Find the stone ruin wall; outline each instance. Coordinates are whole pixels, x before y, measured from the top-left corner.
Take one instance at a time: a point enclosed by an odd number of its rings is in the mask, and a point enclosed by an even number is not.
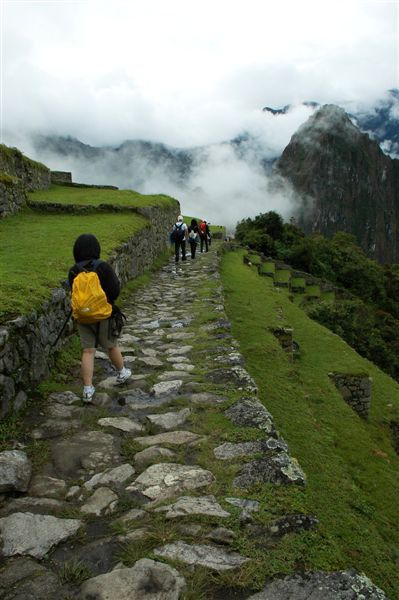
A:
[[[26,202],[27,198],[27,192],[48,188],[51,182],[51,172],[46,166],[25,157],[19,150],[11,148],[0,147],[0,218],[6,217],[18,212]]]
[[[43,304],[40,310],[17,318],[0,326],[0,417],[17,410],[24,405],[32,389],[44,378],[48,375],[55,362],[55,353],[53,345],[70,309],[69,291],[61,287],[52,291],[51,299]],[[127,241],[116,248],[112,256],[107,259],[114,268],[122,284],[141,274],[151,266],[159,255],[166,251],[169,245],[169,232],[180,211],[178,201],[171,207],[152,207],[138,208],[138,212],[149,219],[148,226],[139,231]],[[72,322],[64,332],[64,339],[73,332]],[[57,344],[57,350],[62,344],[62,340]]]

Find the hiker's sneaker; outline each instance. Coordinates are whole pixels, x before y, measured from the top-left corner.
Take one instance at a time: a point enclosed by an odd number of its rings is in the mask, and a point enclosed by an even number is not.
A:
[[[83,402],[90,403],[94,395],[95,391],[95,387],[92,385],[88,386],[84,386],[82,396]]]
[[[129,379],[132,373],[130,369],[124,367],[118,374],[116,379],[116,383],[118,384],[122,384],[123,383],[128,379]]]

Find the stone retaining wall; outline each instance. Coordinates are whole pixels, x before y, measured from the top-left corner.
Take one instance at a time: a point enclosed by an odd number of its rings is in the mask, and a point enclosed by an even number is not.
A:
[[[26,157],[17,148],[8,148],[5,146],[0,146],[0,172],[19,178],[27,191],[33,191],[48,188],[51,182],[51,178],[50,169],[38,162],[32,160]]]
[[[1,400],[0,415],[2,416],[18,409],[25,403],[29,393],[50,371],[54,364],[55,354],[53,345],[69,311],[70,306],[68,290],[61,287],[52,291],[51,299],[43,305],[40,311],[25,315],[4,324],[0,329],[0,396]],[[122,284],[142,273],[151,266],[156,258],[169,247],[169,233],[180,211],[179,202],[166,208],[158,207],[137,208],[138,212],[149,219],[148,225],[116,249],[108,260],[113,266]],[[70,322],[64,334],[64,338],[72,332],[72,325]],[[62,340],[57,344],[57,350],[62,343]]]
[[[368,417],[371,401],[372,379],[366,374],[355,375],[335,373],[329,373],[329,376],[332,380],[344,399],[358,415],[364,418]]]
[[[16,178],[10,177],[6,175],[0,175],[0,218],[6,217],[19,211],[26,201],[26,193],[23,184]]]
[[[51,171],[51,183],[54,184],[71,184],[72,182],[72,173],[70,172],[58,171]]]

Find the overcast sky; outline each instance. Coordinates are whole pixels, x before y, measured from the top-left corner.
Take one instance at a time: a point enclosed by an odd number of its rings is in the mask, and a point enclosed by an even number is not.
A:
[[[253,131],[269,127],[260,110],[266,105],[276,107],[303,101],[372,103],[388,89],[399,86],[398,63],[399,22],[397,1],[337,0],[328,2],[308,0],[202,0],[198,2],[178,0],[1,0],[1,114],[2,140],[7,142],[8,136],[33,131],[71,135],[93,145],[116,144],[126,139],[148,139],[178,146],[190,146],[228,139],[245,130]],[[303,117],[299,115],[286,124],[285,137],[293,132]]]

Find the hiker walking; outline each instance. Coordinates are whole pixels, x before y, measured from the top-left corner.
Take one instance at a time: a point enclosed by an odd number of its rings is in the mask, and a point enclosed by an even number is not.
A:
[[[179,215],[176,222],[173,227],[171,235],[171,238],[175,245],[175,262],[178,263],[179,259],[180,251],[181,247],[182,261],[186,261],[186,239],[188,230],[187,225],[183,221],[183,216]]]
[[[124,317],[115,302],[120,292],[120,283],[110,263],[100,260],[100,245],[96,237],[91,234],[82,234],[76,239],[73,249],[75,264],[70,270],[68,276],[69,282],[72,292],[71,296],[72,312],[77,324],[82,347],[81,372],[84,387],[82,397],[84,402],[90,402],[95,392],[93,384],[94,358],[97,346],[101,346],[106,350],[111,361],[117,371],[116,384],[124,383],[131,375],[131,370],[124,367],[123,357],[117,343],[122,327]]]
[[[199,229],[198,224],[196,219],[192,219],[189,227],[188,228],[188,239],[190,246],[191,254],[191,258],[194,259],[195,257],[197,244],[199,243]]]
[[[209,229],[205,220],[201,220],[199,227],[200,243],[200,250],[201,254],[203,251],[204,245],[205,243],[205,249],[207,253],[208,251],[208,237]]]

